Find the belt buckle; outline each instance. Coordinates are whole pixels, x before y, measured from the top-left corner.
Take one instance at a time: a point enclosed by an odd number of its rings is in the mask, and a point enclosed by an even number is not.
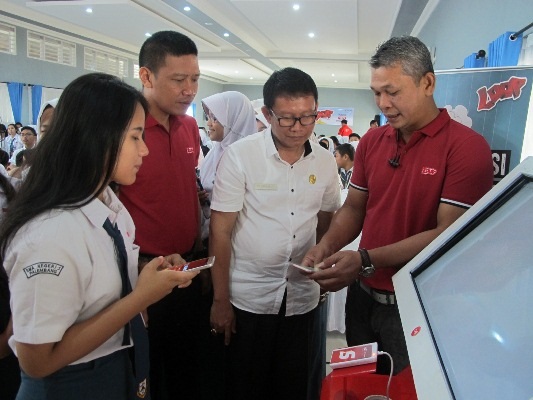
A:
[[[371,290],[373,295],[372,297],[377,301],[382,304],[387,305],[394,305],[395,303],[395,295],[393,294],[380,293],[372,289]]]

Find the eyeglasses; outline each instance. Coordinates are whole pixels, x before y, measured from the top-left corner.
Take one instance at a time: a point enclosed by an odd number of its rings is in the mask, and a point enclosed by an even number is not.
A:
[[[314,124],[316,121],[317,114],[308,115],[296,118],[297,117],[277,117],[271,108],[270,111],[274,117],[278,120],[279,125],[282,127],[292,127],[298,122],[303,126],[308,126]]]

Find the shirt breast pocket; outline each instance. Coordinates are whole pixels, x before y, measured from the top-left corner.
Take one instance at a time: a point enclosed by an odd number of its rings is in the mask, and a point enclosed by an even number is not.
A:
[[[324,188],[320,187],[312,187],[306,189],[304,194],[305,198],[303,204],[305,204],[306,210],[314,214],[315,214],[320,210],[324,193]]]

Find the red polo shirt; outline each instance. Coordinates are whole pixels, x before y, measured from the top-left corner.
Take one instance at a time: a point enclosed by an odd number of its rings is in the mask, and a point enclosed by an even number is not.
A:
[[[347,125],[343,125],[339,128],[338,135],[343,136],[348,136],[352,133],[352,129]]]
[[[145,125],[145,140],[150,154],[144,158],[135,183],[129,186],[122,186],[120,190],[120,199],[130,213],[136,225],[136,242],[140,247],[140,252],[153,255],[166,255],[174,253],[182,254],[191,250],[197,235],[198,223],[198,200],[195,171],[200,149],[198,127],[195,119],[189,116],[170,116],[170,133],[148,113]]]
[[[394,243],[424,231],[434,229],[437,223],[437,211],[441,202],[461,207],[469,208],[492,187],[493,169],[491,152],[487,142],[482,136],[471,129],[451,119],[446,110],[442,109],[437,117],[430,123],[419,131],[415,131],[407,144],[397,140],[397,131],[389,125],[372,129],[361,138],[356,152],[352,177],[350,185],[356,189],[369,192],[360,245],[361,248],[371,249]],[[379,268],[372,277],[364,281],[372,288],[394,291],[391,278],[399,268]],[[399,167],[393,168],[387,161],[399,154]]]

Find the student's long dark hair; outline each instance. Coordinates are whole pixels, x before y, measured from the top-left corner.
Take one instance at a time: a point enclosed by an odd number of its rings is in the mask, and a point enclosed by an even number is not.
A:
[[[3,193],[6,198],[8,204],[9,203],[13,200],[14,197],[16,192],[15,189],[11,184],[8,178],[1,174],[0,175],[0,189]]]
[[[116,165],[123,138],[123,134],[131,121],[138,103],[147,111],[147,102],[139,91],[113,76],[100,73],[93,73],[77,78],[66,87],[57,105],[50,128],[39,144],[32,158],[31,169],[10,206],[0,229],[0,262],[4,259],[6,249],[10,241],[19,229],[30,220],[46,211],[54,209],[75,209],[87,204],[99,195],[110,181]]]

